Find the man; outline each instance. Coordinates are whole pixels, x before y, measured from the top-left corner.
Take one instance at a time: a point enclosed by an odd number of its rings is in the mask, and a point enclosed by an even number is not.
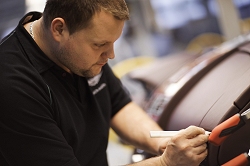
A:
[[[0,46],[0,74],[1,78],[0,89],[1,94],[0,129],[1,136],[0,147],[0,166],[7,166],[22,165],[33,166],[103,166],[107,165],[106,149],[108,140],[109,127],[111,126],[123,139],[136,146],[160,156],[140,162],[133,165],[169,165],[198,165],[207,155],[206,145],[207,139],[203,129],[192,126],[184,130],[171,139],[150,139],[149,130],[162,130],[159,126],[152,120],[135,104],[131,101],[120,82],[113,74],[107,63],[109,59],[114,59],[113,45],[122,33],[124,23],[128,18],[128,10],[124,0],[48,0],[43,13],[33,12],[27,14],[20,22],[16,29],[3,40]]]

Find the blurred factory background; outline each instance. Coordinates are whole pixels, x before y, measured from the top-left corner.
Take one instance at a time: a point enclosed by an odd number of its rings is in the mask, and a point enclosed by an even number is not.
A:
[[[116,58],[108,63],[118,71],[118,75],[121,76],[130,69],[134,67],[129,66],[127,62],[132,63],[128,60],[140,59],[142,63],[150,59],[169,55],[183,50],[194,51],[201,51],[208,47],[222,43],[223,41],[231,39],[239,35],[250,31],[250,0],[126,0],[129,6],[131,18],[126,22],[122,36],[115,44],[115,48]],[[0,39],[14,29],[21,17],[26,13],[30,11],[43,11],[46,0],[0,0]],[[131,159],[132,149],[127,145],[121,144],[119,138],[111,131],[110,141],[108,151],[109,162],[111,166],[127,164]],[[146,60],[140,57],[148,57]],[[139,65],[139,61],[134,65]],[[122,65],[125,61],[127,65]],[[119,74],[119,72],[124,72]]]
[[[234,37],[243,31],[247,31],[250,27],[242,27],[243,22],[247,22],[250,15],[249,7],[250,5],[250,0],[167,0],[126,0],[130,9],[131,19],[126,23],[122,37],[115,43],[116,59],[110,62],[113,65],[122,60],[133,57],[140,56],[164,56],[174,52],[182,50],[186,48],[190,42],[198,36],[205,33],[213,34],[226,37],[224,33],[230,34]],[[35,10],[42,11],[45,4],[45,0],[31,1],[33,0],[0,0],[0,15],[1,19],[0,24],[0,39],[15,27],[19,20],[26,12]],[[229,30],[225,30],[225,21],[228,25],[229,20],[231,22]],[[200,44],[206,45],[211,44],[204,41]],[[239,24],[232,21],[239,21]]]

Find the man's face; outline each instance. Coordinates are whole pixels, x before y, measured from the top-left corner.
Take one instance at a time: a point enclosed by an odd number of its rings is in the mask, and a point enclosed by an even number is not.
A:
[[[60,43],[60,47],[54,54],[54,55],[62,67],[65,68],[71,72],[81,76],[88,77],[92,77],[100,73],[102,68],[108,61],[108,59],[112,59],[115,57],[113,48],[114,42],[120,37],[124,25],[124,21],[119,20],[115,19],[112,15],[104,11],[102,11],[94,15],[92,22],[92,26],[74,33],[66,38]]]

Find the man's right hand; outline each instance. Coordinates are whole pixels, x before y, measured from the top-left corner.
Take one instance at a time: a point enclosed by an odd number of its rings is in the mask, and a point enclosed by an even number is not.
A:
[[[205,133],[204,129],[203,129],[199,127],[191,126],[187,128],[182,130],[176,135],[171,138],[166,147],[166,149],[160,158],[161,158],[162,165],[173,166],[198,166],[206,157],[208,153],[207,149],[207,145],[208,137]]]

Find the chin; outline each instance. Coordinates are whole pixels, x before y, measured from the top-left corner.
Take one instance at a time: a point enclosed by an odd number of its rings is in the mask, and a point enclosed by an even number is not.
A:
[[[101,73],[102,70],[100,70],[91,74],[93,74],[92,78],[93,77],[96,76]]]
[[[97,69],[92,71],[92,72],[95,76],[101,73],[102,69],[102,67],[98,68]]]
[[[101,67],[99,70],[90,70],[86,71],[81,74],[83,77],[90,77],[88,78],[94,77],[101,73],[102,69]]]

